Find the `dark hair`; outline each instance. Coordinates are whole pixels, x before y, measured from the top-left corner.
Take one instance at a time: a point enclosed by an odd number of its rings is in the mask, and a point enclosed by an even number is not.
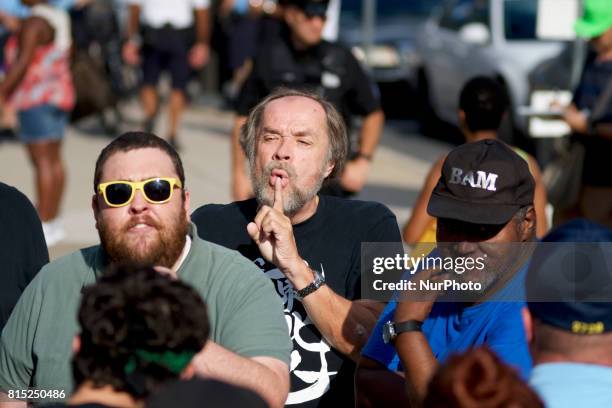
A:
[[[209,326],[206,306],[196,291],[184,283],[158,272],[151,267],[128,265],[119,265],[106,272],[95,284],[84,289],[78,316],[81,331],[80,335],[81,345],[72,362],[73,373],[77,387],[85,381],[91,382],[94,387],[112,386],[115,391],[128,393],[137,399],[145,398],[161,384],[179,377],[180,373],[189,363],[194,355],[202,349],[209,335]]]
[[[454,408],[481,407],[494,408],[513,407],[517,408],[526,407],[543,407],[543,404],[534,391],[523,381],[515,370],[502,362],[493,352],[486,348],[477,348],[463,354],[451,356],[444,365],[439,368],[430,382],[423,406],[434,408]]]
[[[161,150],[169,156],[173,163],[176,172],[181,182],[184,192],[185,186],[185,177],[183,165],[179,155],[171,145],[163,139],[151,133],[136,131],[134,132],[127,132],[117,137],[103,149],[97,159],[95,167],[93,187],[96,194],[97,192],[97,187],[100,182],[102,175],[102,170],[105,163],[109,157],[118,152],[127,152],[132,150],[148,148],[156,148]]]
[[[464,86],[461,92],[459,102],[459,108],[465,112],[465,119],[468,129],[473,132],[485,130],[493,130],[497,131],[500,126],[503,116],[508,107],[508,96],[499,81],[485,76],[478,76],[469,80]]]
[[[348,150],[348,139],[346,127],[344,120],[338,111],[331,103],[314,93],[306,91],[281,87],[276,89],[269,95],[261,101],[251,110],[245,123],[241,128],[240,143],[249,161],[251,168],[255,160],[257,139],[261,130],[261,123],[265,109],[269,103],[275,100],[287,97],[302,97],[310,99],[320,104],[324,111],[326,116],[326,122],[329,141],[328,162],[334,163],[334,168],[328,177],[331,178],[340,173],[345,163]]]

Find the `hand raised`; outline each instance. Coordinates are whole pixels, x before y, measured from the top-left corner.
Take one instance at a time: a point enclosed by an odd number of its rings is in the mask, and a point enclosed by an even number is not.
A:
[[[399,294],[397,301],[397,305],[394,317],[396,322],[411,320],[424,321],[428,316],[437,298],[445,293],[441,290],[421,290],[421,281],[428,281],[431,283],[441,283],[447,278],[451,276],[448,272],[436,269],[427,269],[417,273],[412,280],[415,284],[415,290],[409,290]]]
[[[272,207],[264,206],[258,212],[253,222],[247,224],[247,230],[250,236],[258,246],[261,253],[264,258],[278,267],[282,272],[286,274],[296,270],[299,266],[303,266],[303,262],[300,257],[297,248],[290,219],[284,215],[281,178],[277,178],[275,184],[274,202]]]

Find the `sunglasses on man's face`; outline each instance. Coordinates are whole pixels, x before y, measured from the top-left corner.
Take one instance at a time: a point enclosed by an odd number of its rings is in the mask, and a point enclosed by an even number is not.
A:
[[[327,4],[310,3],[305,5],[301,10],[304,14],[306,18],[310,20],[316,17],[326,20]]]
[[[181,182],[175,178],[170,178],[158,177],[136,182],[128,181],[112,181],[98,184],[98,193],[102,195],[107,205],[111,207],[120,207],[129,204],[133,199],[137,189],[141,190],[146,201],[153,204],[162,204],[170,201],[175,187],[182,188]]]
[[[322,13],[318,12],[304,12],[304,14],[308,20],[311,20],[315,18],[321,18],[324,22],[327,18],[327,16],[325,12]]]

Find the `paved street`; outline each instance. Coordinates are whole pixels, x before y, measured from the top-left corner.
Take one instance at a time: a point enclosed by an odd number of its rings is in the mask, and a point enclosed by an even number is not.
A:
[[[368,184],[358,198],[383,202],[393,210],[401,226],[405,222],[431,162],[449,149],[449,145],[417,135],[414,123],[407,121],[394,121],[386,126],[382,141],[374,160]],[[185,166],[187,187],[191,192],[192,210],[205,203],[225,203],[229,201],[229,136],[232,123],[232,113],[215,108],[215,101],[208,103],[200,103],[187,111],[180,136],[182,147],[181,155]],[[69,129],[63,149],[67,170],[67,184],[62,209],[62,219],[68,236],[62,243],[50,248],[51,257],[55,258],[79,248],[95,244],[98,240],[91,209],[92,184],[95,161],[100,151],[110,140],[98,130],[96,121],[87,120]],[[0,180],[16,187],[34,200],[33,173],[24,147],[16,142],[5,142],[0,145]],[[135,102],[130,102],[125,107],[127,125],[122,130],[137,129],[141,112]],[[159,135],[165,135],[165,112],[161,112],[156,129]]]

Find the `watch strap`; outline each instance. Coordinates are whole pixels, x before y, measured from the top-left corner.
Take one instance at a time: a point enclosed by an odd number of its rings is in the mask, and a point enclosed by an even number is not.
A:
[[[307,296],[315,291],[325,284],[325,278],[317,271],[313,271],[315,276],[314,280],[310,284],[299,291],[295,291],[295,295],[299,300],[303,300]]]
[[[423,322],[422,321],[414,320],[407,320],[407,321],[396,323],[394,325],[395,332],[396,336],[402,333],[416,331],[421,331],[422,326]]]
[[[359,152],[355,154],[353,158],[355,159],[359,158],[363,158],[367,160],[368,161],[372,161],[373,157],[371,154],[367,154]]]

